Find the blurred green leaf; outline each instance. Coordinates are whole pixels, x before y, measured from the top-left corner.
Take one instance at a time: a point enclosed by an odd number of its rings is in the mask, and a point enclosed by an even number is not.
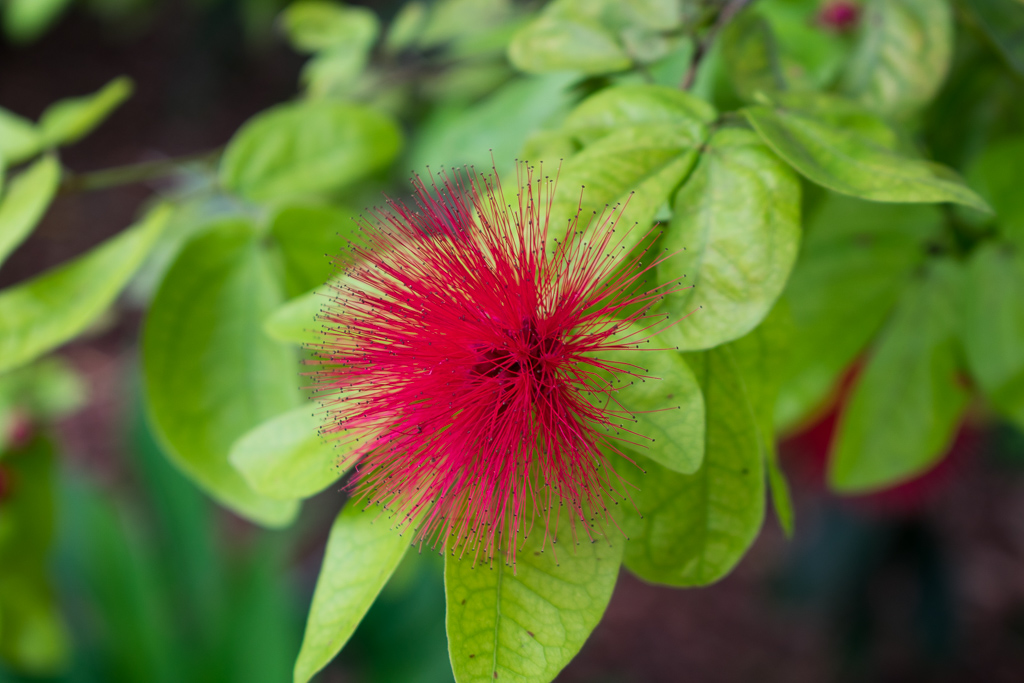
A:
[[[612,33],[598,22],[583,16],[560,16],[546,12],[518,31],[510,44],[508,54],[509,60],[517,69],[529,73],[543,73],[553,71],[572,71],[587,74],[595,74],[622,71],[632,67],[632,61]]]
[[[1024,247],[1024,194],[1021,190],[1020,180],[1024,175],[1024,136],[999,141],[987,147],[971,164],[967,171],[967,180],[992,207],[995,213],[980,217],[982,222],[995,222],[1002,234]],[[971,216],[973,220],[978,220],[978,216]]]
[[[0,658],[17,670],[36,676],[53,675],[68,665],[70,652],[64,625],[57,609],[54,592],[48,581],[49,555],[54,533],[55,500],[54,491],[54,448],[45,438],[37,437],[26,445],[6,453],[1,465],[9,488],[0,501],[0,631]]]
[[[953,13],[947,0],[867,0],[864,7],[858,44],[848,64],[844,81],[845,91],[879,113],[890,117],[904,118],[914,113],[930,102],[946,78],[953,54]]]
[[[143,330],[142,353],[149,416],[169,458],[217,500],[250,519],[269,526],[282,526],[293,520],[299,504],[271,499],[255,493],[228,461],[229,449],[236,439],[265,420],[293,408],[299,402],[299,376],[294,351],[262,335],[262,320],[282,299],[252,226],[243,221],[227,221],[194,237],[179,255],[156,294]]]
[[[765,460],[774,509],[783,529],[789,537],[793,534],[794,514],[788,484],[779,466],[775,434],[775,408],[795,337],[795,328],[788,302],[783,297],[775,306],[762,323],[749,333],[729,345],[757,423],[759,438]]]
[[[771,26],[765,18],[751,11],[747,11],[742,13],[729,23],[722,35],[722,54],[733,87],[742,100],[753,101],[756,93],[772,93],[786,89],[786,85],[779,63],[778,50]]]
[[[919,203],[948,202],[962,204],[983,211],[990,210],[985,201],[964,184],[952,170],[937,164],[904,156],[873,144],[855,132],[834,127],[803,113],[778,107],[759,105],[744,109],[743,113],[767,144],[787,162],[811,181],[837,192],[872,201]]]
[[[120,77],[111,81],[97,92],[87,96],[64,99],[49,106],[42,114],[39,121],[39,126],[44,146],[50,147],[74,143],[84,137],[98,126],[119,106],[131,95],[134,88],[132,81],[126,77]]]
[[[763,521],[765,501],[765,459],[762,452],[756,420],[731,350],[727,346],[701,353],[684,355],[702,387],[706,409],[706,450],[702,468],[692,475],[674,473],[641,456],[636,457],[639,468],[625,462],[616,464],[619,472],[635,488],[632,496],[636,510],[628,503],[622,507],[619,522],[629,539],[626,544],[624,562],[628,569],[646,581],[677,586],[700,586],[719,580],[733,568],[755,539]]]
[[[340,467],[352,444],[330,440],[319,432],[324,420],[322,412],[314,412],[316,405],[309,403],[270,419],[247,432],[233,444],[228,459],[242,475],[253,490],[262,495],[281,500],[291,500],[307,498],[319,492],[341,477],[346,470]]]
[[[410,545],[410,536],[401,536],[391,523],[391,517],[377,509],[364,510],[358,502],[351,500],[333,523],[309,614],[305,634],[294,672],[294,683],[305,683],[330,662],[346,643],[398,565]]]
[[[399,53],[413,46],[427,19],[427,10],[425,4],[418,0],[410,0],[401,6],[388,28],[384,41],[384,48],[391,53]]]
[[[0,372],[22,365],[68,341],[79,334],[110,306],[145,258],[166,224],[170,211],[167,206],[159,206],[137,224],[76,259],[45,272],[33,279],[0,292]]]
[[[715,120],[717,113],[713,107],[703,100],[679,89],[663,86],[630,84],[605,88],[582,102],[567,117],[561,129],[587,144],[617,131],[624,127],[654,124],[674,124],[694,140],[703,140],[707,135],[707,126]]]
[[[366,107],[330,101],[314,101],[279,105],[258,114],[242,126],[229,143],[221,162],[220,179],[224,186],[254,201],[274,201],[335,190],[389,164],[397,154],[401,145],[401,134],[396,123],[386,114]]]
[[[973,0],[965,4],[973,14],[979,24],[1007,62],[1019,75],[1024,76],[1024,5],[1018,0]]]
[[[969,367],[980,388],[996,408],[1010,417],[1019,425],[1024,426],[1024,260],[1017,247],[987,242],[973,253],[968,264],[963,306],[963,321],[961,331]]]
[[[782,291],[796,258],[800,237],[800,183],[791,171],[751,131],[729,128],[718,130],[706,145],[697,166],[676,195],[673,205],[674,216],[662,244],[673,256],[657,267],[660,281],[676,281],[693,286],[667,296],[663,308],[674,317],[689,316],[663,334],[664,340],[684,350],[709,348],[737,338],[752,330],[768,313]]]
[[[801,254],[785,291],[793,315],[795,333],[776,414],[777,427],[784,430],[791,428],[821,404],[838,382],[842,374],[865,348],[888,316],[915,269],[923,263],[927,241],[937,238],[942,224],[942,214],[933,206],[881,204],[830,193],[817,210],[807,219],[807,233]]]
[[[672,471],[691,474],[700,468],[705,448],[705,413],[703,396],[696,379],[687,364],[675,349],[655,350],[666,347],[657,336],[636,346],[640,347],[603,353],[600,360],[612,363],[618,371],[614,374],[613,386],[618,387],[610,400],[613,408],[621,408],[633,416],[635,425],[623,425],[623,438],[637,443],[639,451],[652,460]],[[634,325],[627,333],[636,341],[650,336],[651,332]],[[634,373],[643,377],[635,377],[625,373]],[[603,396],[598,396],[599,400],[609,400]]]
[[[278,341],[301,345],[311,345],[323,342],[323,326],[318,317],[328,302],[331,295],[329,289],[322,289],[302,295],[274,309],[264,321],[263,329],[270,338]]]
[[[3,16],[5,33],[10,40],[15,43],[28,43],[37,39],[54,23],[69,4],[71,0],[8,0],[3,6]]]
[[[608,604],[619,573],[624,539],[614,526],[605,524],[607,531],[581,528],[586,523],[571,517],[566,506],[562,507],[544,530],[544,519],[534,520],[532,533],[518,546],[515,565],[508,566],[502,556],[491,561],[475,560],[473,551],[449,550],[445,557],[446,619],[451,663],[457,683],[471,683],[496,680],[518,683],[549,683],[577,653],[600,620]]]
[[[19,163],[30,157],[42,148],[42,137],[32,122],[0,107],[0,158],[8,165]]]
[[[342,47],[364,52],[371,48],[379,33],[379,21],[371,10],[361,7],[348,7],[339,3],[322,0],[300,0],[289,5],[282,14],[282,20],[290,41],[295,49],[302,52],[314,52]]]
[[[270,233],[283,258],[286,287],[290,295],[298,295],[324,285],[337,269],[336,260],[360,231],[355,219],[357,214],[350,209],[321,205],[293,205],[282,208],[274,217],[271,224]]]
[[[61,174],[61,164],[53,157],[48,155],[39,160],[12,180],[0,203],[0,265],[28,236],[36,226],[48,207],[56,192]]]
[[[869,491],[897,484],[925,471],[944,455],[968,400],[968,393],[958,379],[958,350],[956,342],[963,277],[962,268],[951,260],[936,260],[925,275],[915,280],[905,289],[899,303],[855,385],[839,421],[829,466],[829,482],[836,491],[852,493]]]
[[[58,356],[51,356],[0,375],[0,414],[6,406],[16,406],[27,411],[30,416],[40,421],[50,421],[64,416],[80,408],[85,402],[86,390],[81,378],[70,364]],[[0,451],[3,451],[2,438],[0,434]]]
[[[837,78],[848,60],[850,49],[848,37],[834,31],[824,30],[817,16],[823,7],[819,0],[760,0],[751,5],[749,11],[766,19],[771,29],[777,52],[776,58],[780,75],[792,91],[817,91],[829,88]]]

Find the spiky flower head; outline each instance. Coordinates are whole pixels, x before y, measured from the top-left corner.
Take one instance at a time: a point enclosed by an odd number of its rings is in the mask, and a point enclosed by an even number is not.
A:
[[[562,505],[589,535],[589,521],[605,516],[606,499],[616,477],[607,459],[622,456],[621,442],[637,440],[621,424],[628,415],[616,401],[610,377],[619,372],[643,377],[641,369],[601,357],[646,341],[655,322],[646,312],[664,291],[644,288],[643,277],[658,261],[642,266],[643,249],[629,250],[613,209],[582,225],[578,213],[568,222],[565,239],[548,241],[554,182],[520,165],[516,198],[507,204],[496,175],[457,174],[427,186],[415,177],[416,199],[412,208],[392,200],[360,221],[362,240],[350,245],[323,314],[326,341],[319,348],[318,390],[327,411],[326,433],[350,441],[356,496],[398,512],[406,524],[415,524],[417,540],[514,563],[517,540],[531,531],[534,518],[544,521],[544,533]]]

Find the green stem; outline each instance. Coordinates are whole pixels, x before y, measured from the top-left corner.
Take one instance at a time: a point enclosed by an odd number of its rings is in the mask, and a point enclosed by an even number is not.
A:
[[[221,154],[223,147],[211,151],[148,162],[144,162],[79,174],[67,173],[62,181],[60,191],[64,194],[94,191],[120,186],[140,183],[173,175],[181,171],[183,166],[196,163],[209,163],[215,161]]]

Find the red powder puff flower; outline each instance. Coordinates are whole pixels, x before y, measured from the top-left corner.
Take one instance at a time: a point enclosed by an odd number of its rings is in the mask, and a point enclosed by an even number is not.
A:
[[[615,402],[609,372],[643,377],[641,368],[601,359],[603,352],[635,347],[650,337],[654,319],[646,313],[665,288],[643,289],[642,276],[658,262],[642,267],[639,256],[628,255],[615,217],[601,214],[587,230],[570,221],[566,240],[546,250],[553,182],[534,180],[531,169],[520,168],[517,202],[507,205],[496,176],[457,176],[429,189],[417,178],[414,210],[388,199],[389,211],[375,211],[360,223],[364,238],[343,256],[343,272],[322,315],[327,341],[320,346],[316,382],[328,416],[324,432],[354,442],[346,462],[356,462],[356,495],[401,513],[405,524],[417,525],[417,539],[515,561],[516,540],[538,511],[547,522],[560,504],[570,508],[574,525],[604,511],[609,455],[622,455],[615,442],[637,437],[619,424],[629,415]]]

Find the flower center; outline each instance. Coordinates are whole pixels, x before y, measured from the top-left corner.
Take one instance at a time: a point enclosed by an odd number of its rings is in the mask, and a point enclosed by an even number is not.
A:
[[[550,360],[559,356],[564,346],[563,342],[553,336],[543,336],[539,333],[535,321],[525,320],[519,330],[503,330],[506,338],[501,347],[488,344],[480,344],[476,349],[477,361],[472,367],[472,376],[505,380],[514,380],[521,375],[530,374],[537,382],[544,382],[546,373],[550,368]]]

